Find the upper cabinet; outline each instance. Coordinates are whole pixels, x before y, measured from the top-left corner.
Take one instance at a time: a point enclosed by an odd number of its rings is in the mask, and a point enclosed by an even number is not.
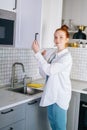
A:
[[[62,0],[43,0],[42,3],[42,14],[41,29],[41,42],[40,40],[41,44],[41,48],[50,48],[54,47],[54,34],[55,30],[61,26],[62,12]]]
[[[29,0],[18,0],[17,3],[17,8],[16,12],[17,12],[16,31],[16,36],[15,47],[22,48],[31,48],[32,43],[35,38],[35,33],[39,33],[38,38],[39,43],[41,48],[46,48],[53,47],[54,45],[53,40],[54,32],[59,26],[60,28],[62,16],[62,0]]]
[[[7,0],[9,1],[5,0],[0,0],[0,9],[11,11],[14,11],[15,12],[17,4],[16,6],[17,3],[17,0]]]
[[[16,39],[15,46],[19,48],[21,47],[22,48],[29,48],[31,49],[32,42],[34,41],[35,37],[35,33],[39,33],[38,37],[38,41],[41,41],[39,40],[40,38],[40,34],[41,18],[41,14],[42,4],[42,0],[18,0],[17,5],[17,14],[16,29]]]

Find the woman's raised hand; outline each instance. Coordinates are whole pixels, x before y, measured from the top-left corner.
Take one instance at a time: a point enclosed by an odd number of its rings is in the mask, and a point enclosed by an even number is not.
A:
[[[38,41],[34,40],[33,45],[32,43],[32,48],[35,53],[39,52],[40,48],[39,47]]]

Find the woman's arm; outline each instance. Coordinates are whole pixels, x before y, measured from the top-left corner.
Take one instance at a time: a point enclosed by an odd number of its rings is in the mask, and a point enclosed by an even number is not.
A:
[[[65,56],[61,59],[63,60],[60,60],[60,62],[53,63],[51,64],[47,63],[47,62],[44,58],[39,51],[40,49],[39,50],[39,45],[37,41],[34,41],[32,47],[32,48],[36,54],[35,53],[36,58],[41,66],[43,71],[44,71],[45,74],[51,76],[49,75],[53,75],[57,73],[62,72],[62,70],[63,70],[72,65],[72,59],[70,55]]]
[[[39,71],[40,75],[44,78],[46,78],[46,75],[44,71],[43,71],[41,66],[39,66]]]
[[[71,65],[72,65],[72,60],[70,56],[71,55],[65,55],[63,59],[62,57],[62,61],[61,59],[60,62],[52,63],[51,64],[47,63],[47,62],[43,57],[40,52],[39,52],[35,54],[36,59],[38,60],[39,64],[41,64],[41,67],[45,74],[51,76],[49,75],[53,75],[57,73],[61,72],[65,69]]]

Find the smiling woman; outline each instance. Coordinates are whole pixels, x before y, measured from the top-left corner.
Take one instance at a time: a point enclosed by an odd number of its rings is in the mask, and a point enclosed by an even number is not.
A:
[[[69,106],[69,104],[71,97],[71,89],[70,74],[71,70],[72,62],[71,54],[69,52],[67,46],[67,42],[68,44],[69,38],[68,27],[64,25],[65,26],[63,26],[55,31],[54,36],[54,42],[57,47],[57,51],[54,57],[55,58],[51,58],[50,56],[50,59],[49,64],[43,56],[45,56],[46,52],[45,50],[45,52],[41,54],[39,50],[40,50],[39,47],[38,41],[35,40],[33,43],[32,47],[35,53],[36,53],[35,56],[39,64],[39,68],[42,75],[43,77],[43,74],[46,79],[46,82],[45,87],[40,104],[41,107],[47,106],[48,112],[48,116],[50,124],[52,128],[52,130],[66,130],[67,114],[67,110]]]
[[[66,42],[66,48],[68,46],[69,36],[68,30],[68,26],[67,25],[63,25],[63,26],[55,31],[54,36],[54,41],[57,46],[57,44],[58,43],[57,41],[59,35],[60,38],[60,43],[63,41],[65,44]],[[57,37],[57,32],[58,34],[58,35]],[[65,41],[64,39],[65,37]],[[67,38],[67,39],[66,40],[66,38]]]

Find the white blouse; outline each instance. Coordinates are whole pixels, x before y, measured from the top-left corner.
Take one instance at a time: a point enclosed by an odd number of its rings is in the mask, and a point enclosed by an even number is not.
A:
[[[45,79],[47,74],[49,77],[45,85],[44,92],[43,92],[40,104],[40,106],[48,106],[52,104],[56,103],[62,108],[66,110],[68,109],[70,100],[71,98],[71,86],[70,75],[72,64],[72,58],[70,53],[67,48],[62,51],[57,53],[56,54],[56,55],[51,64],[47,63],[47,62],[43,56],[42,56],[40,52],[36,53],[35,56],[38,61],[39,65],[40,74],[41,74]]]

